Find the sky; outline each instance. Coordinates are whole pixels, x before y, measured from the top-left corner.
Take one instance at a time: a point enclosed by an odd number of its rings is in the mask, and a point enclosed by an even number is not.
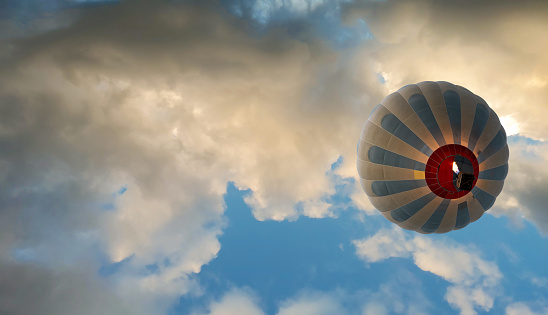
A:
[[[548,119],[548,1],[349,0],[0,0],[0,314],[26,315],[37,314],[297,315],[366,314],[548,314]],[[356,168],[356,149],[361,129],[374,107],[387,95],[406,85],[428,80],[453,82],[482,97],[496,111],[507,133],[510,152],[508,178],[495,204],[481,219],[456,232],[424,235],[401,229],[382,217],[361,189]]]

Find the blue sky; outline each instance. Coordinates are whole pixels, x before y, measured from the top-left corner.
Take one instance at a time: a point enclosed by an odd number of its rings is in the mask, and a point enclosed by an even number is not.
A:
[[[378,216],[369,219],[367,224],[360,219],[360,210],[349,208],[337,218],[312,219],[301,218],[294,222],[256,221],[241,197],[250,192],[240,191],[230,184],[225,197],[228,224],[220,239],[221,247],[217,258],[204,267],[197,276],[200,282],[210,294],[198,297],[183,297],[172,314],[192,314],[196,309],[203,310],[211,299],[221,299],[224,294],[235,287],[248,288],[260,297],[258,304],[267,314],[275,314],[282,303],[304,291],[320,292],[326,294],[342,291],[344,296],[340,302],[350,314],[359,313],[364,302],[385,283],[395,281],[403,287],[394,287],[394,297],[402,298],[402,303],[424,303],[426,313],[451,313],[456,312],[442,299],[449,284],[438,276],[420,269],[408,258],[392,258],[376,263],[365,263],[356,256],[356,250],[351,241],[367,238],[383,229],[391,229],[390,223]],[[507,218],[497,218],[488,215],[482,219],[482,224],[473,224],[466,229],[431,238],[435,241],[452,242],[473,248],[489,261],[495,262],[503,275],[498,288],[498,293],[508,299],[535,303],[545,299],[547,287],[535,282],[533,278],[547,279],[548,274],[544,266],[547,258],[548,246],[536,228],[528,223],[521,229],[514,228]],[[496,313],[504,313],[505,305],[496,303],[489,311]],[[522,246],[537,242],[539,247]]]
[[[548,29],[546,4],[529,2],[518,8],[510,1],[456,3],[449,1],[241,0],[197,1],[7,1],[0,2],[0,247],[0,314],[159,314],[182,315],[271,314],[548,314],[548,223],[547,200],[548,127],[546,38],[534,35]],[[481,97],[497,112],[508,134],[510,153],[508,178],[496,204],[482,218],[463,229],[444,234],[423,235],[401,229],[380,216],[361,189],[356,168],[356,147],[361,129],[374,107],[387,95],[405,85],[427,80],[445,80],[465,87]]]

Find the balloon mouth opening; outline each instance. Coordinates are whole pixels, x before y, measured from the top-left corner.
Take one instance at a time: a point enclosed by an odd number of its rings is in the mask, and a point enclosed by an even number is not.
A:
[[[464,196],[470,192],[476,184],[479,173],[479,166],[475,154],[467,148],[463,146],[455,144],[451,144],[440,147],[432,153],[427,163],[425,171],[425,178],[428,185],[432,192],[441,197],[447,199],[456,199]]]

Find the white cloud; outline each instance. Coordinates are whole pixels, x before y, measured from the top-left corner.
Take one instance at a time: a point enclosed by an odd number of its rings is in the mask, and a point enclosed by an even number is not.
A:
[[[414,264],[422,270],[430,272],[445,279],[453,285],[448,288],[445,298],[454,307],[460,309],[462,314],[475,314],[478,307],[488,311],[493,307],[493,303],[497,294],[496,289],[502,277],[497,265],[481,258],[477,251],[472,248],[446,241],[434,241],[429,237],[413,235],[398,228],[381,230],[371,237],[361,240],[355,240],[356,254],[366,262],[378,262],[391,257],[407,257],[412,256]]]
[[[348,310],[341,304],[341,292],[332,292],[328,293],[324,292],[316,291],[303,290],[293,297],[287,299],[280,303],[277,315],[324,315],[341,314],[339,315],[349,314]],[[205,311],[193,312],[192,315],[230,315],[234,314],[249,315],[265,315],[264,311],[260,308],[260,304],[253,291],[248,289],[234,288],[223,295],[220,300],[215,300],[210,302]]]
[[[530,277],[530,279],[531,283],[540,288],[548,289],[548,278],[539,276],[534,276],[534,275]]]
[[[386,229],[387,230],[381,230],[373,237],[361,240],[354,240],[353,243],[356,248],[356,253],[359,257],[367,262],[378,262],[393,257],[409,257],[414,248],[414,244],[412,242],[408,242],[408,238],[401,229],[394,229],[390,230]]]
[[[513,115],[507,115],[505,116],[501,116],[499,117],[501,124],[504,128],[507,136],[509,136],[519,134],[520,130],[520,124],[518,120],[513,117]]]
[[[371,301],[364,306],[362,314],[365,315],[373,314],[380,315],[384,315],[389,314],[389,313],[386,306],[381,303],[377,301]]]
[[[476,251],[458,244],[447,242],[434,241],[430,238],[415,236],[412,241],[414,245],[413,256],[415,264],[424,271],[428,271],[439,276],[452,283],[470,286],[477,284],[487,287],[495,286],[502,277],[497,265],[492,262],[483,260]]]
[[[492,293],[485,292],[483,288],[479,287],[472,288],[468,287],[460,286],[453,286],[448,288],[445,298],[449,303],[451,305],[460,310],[461,315],[473,315],[477,314],[475,308],[479,307],[486,311],[488,311],[492,308],[494,300]]]
[[[378,289],[371,292],[360,298],[360,302],[362,303],[361,314],[367,315],[370,314],[407,314],[411,315],[428,314],[432,314],[432,302],[430,298],[425,295],[421,279],[411,272],[402,268],[384,277],[386,281],[380,285]]]
[[[303,208],[303,215],[313,218],[320,218],[332,216],[334,215],[329,211],[330,206],[332,205],[324,201],[309,201],[304,203]]]
[[[257,299],[251,291],[242,289],[233,289],[227,293],[218,301],[211,302],[206,312],[192,313],[194,315],[231,315],[235,314],[242,315],[263,315],[265,314],[257,304]]]
[[[407,270],[399,270],[385,278],[386,281],[377,288],[364,288],[354,291],[348,291],[339,288],[329,291],[321,291],[310,289],[302,289],[294,295],[278,303],[278,309],[275,315],[328,315],[373,314],[377,315],[386,314],[403,314],[412,315],[429,314],[432,304],[424,294],[421,280]],[[260,303],[253,292],[247,289],[231,289],[219,300],[211,301],[205,310],[195,311],[192,315],[245,314],[263,314],[260,308]]]
[[[545,210],[545,206],[548,202],[548,195],[546,195],[545,188],[548,183],[548,171],[545,166],[548,162],[548,144],[545,142],[536,141],[522,137],[511,139],[510,145],[509,172],[505,182],[505,186],[494,207],[488,213],[492,214],[496,216],[505,215],[509,217],[519,226],[521,220],[526,219],[538,227],[542,234],[548,235],[548,214]]]
[[[545,307],[541,306],[535,308],[537,309],[534,311],[526,304],[522,302],[517,302],[507,306],[505,310],[506,314],[507,315],[544,315],[548,314],[548,307],[544,306]]]
[[[364,192],[361,186],[359,178],[354,181],[354,189],[350,197],[355,206],[359,209],[364,211],[367,215],[381,215],[377,210],[371,203],[367,196]]]
[[[340,301],[334,296],[330,294],[318,292],[303,292],[294,299],[287,300],[282,303],[278,312],[277,315],[316,315],[345,314],[349,313],[340,303]]]

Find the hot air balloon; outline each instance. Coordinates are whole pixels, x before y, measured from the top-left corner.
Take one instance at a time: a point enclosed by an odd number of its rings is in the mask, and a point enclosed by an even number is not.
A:
[[[363,128],[359,141],[357,165],[362,187],[374,207],[378,209],[384,217],[403,228],[421,233],[443,233],[462,228],[477,220],[492,207],[501,191],[508,172],[508,161],[509,153],[506,135],[497,115],[482,98],[462,87],[446,82],[423,82],[416,84],[408,85],[389,95],[373,110]]]

